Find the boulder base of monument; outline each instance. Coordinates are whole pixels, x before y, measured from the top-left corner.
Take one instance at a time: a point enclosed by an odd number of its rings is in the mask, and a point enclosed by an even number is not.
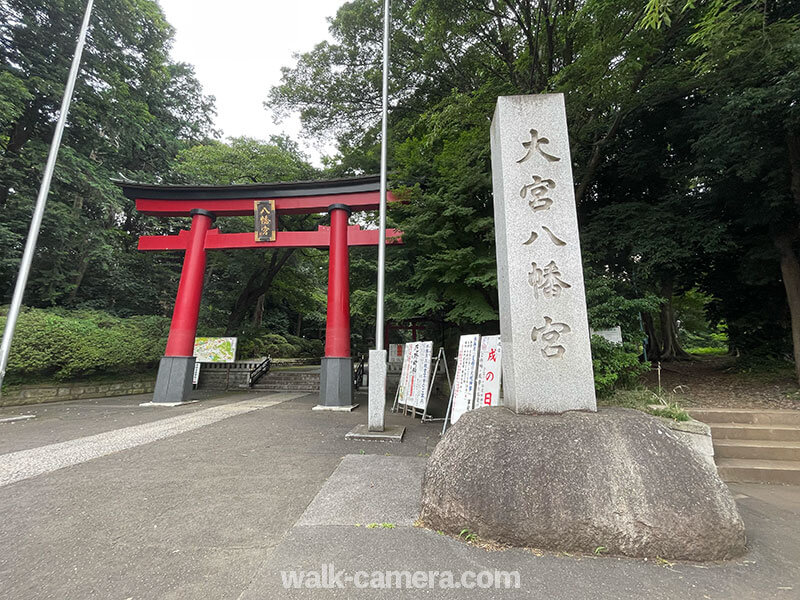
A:
[[[518,415],[504,408],[481,408],[465,414],[437,446],[429,460],[423,482],[421,520],[425,526],[457,535],[466,528],[481,538],[515,546],[585,553],[599,552],[636,557],[657,557],[688,560],[725,560],[745,553],[745,529],[734,500],[712,465],[670,431],[661,420],[631,409],[602,409],[596,413],[570,412],[557,415]]]

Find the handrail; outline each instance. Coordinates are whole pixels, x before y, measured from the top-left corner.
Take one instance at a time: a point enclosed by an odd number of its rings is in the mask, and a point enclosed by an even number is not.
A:
[[[256,383],[265,375],[269,372],[271,365],[272,361],[271,356],[267,356],[260,364],[250,371],[248,378],[248,387],[252,387]]]
[[[361,354],[357,365],[353,375],[353,383],[355,391],[358,391],[362,381],[365,370],[365,359],[363,354]]]

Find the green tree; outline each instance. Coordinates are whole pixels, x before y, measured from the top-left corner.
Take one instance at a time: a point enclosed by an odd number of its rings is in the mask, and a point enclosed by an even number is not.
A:
[[[735,270],[739,290],[731,290],[727,282],[718,277],[712,281],[713,293],[725,299],[724,292],[741,294],[741,286],[757,282],[764,271],[776,271],[755,262],[765,260],[779,266],[788,312],[797,378],[800,383],[800,204],[800,108],[797,102],[800,88],[800,1],[769,3],[738,0],[713,0],[701,5],[690,43],[701,51],[695,66],[701,78],[704,94],[695,116],[697,141],[694,149],[706,184],[717,201],[719,212],[725,215],[741,239],[750,242],[744,258],[758,270]],[[668,22],[679,8],[684,11],[695,7],[693,2],[679,3],[651,0],[643,25],[657,28]],[[772,314],[761,311],[751,318],[761,321],[761,327],[773,320]],[[732,318],[733,334],[741,333]],[[726,306],[736,306],[736,301],[727,301]]]
[[[122,177],[142,181],[155,181],[167,177],[171,160],[179,150],[212,134],[213,98],[204,96],[190,66],[170,62],[168,54],[173,32],[154,0],[125,0],[97,3],[92,19],[88,40],[29,283],[27,302],[39,306],[59,304],[106,308],[122,314],[153,312],[167,303],[178,264],[156,257],[135,253],[137,234],[164,226],[135,213],[132,203],[125,199],[110,179]],[[0,0],[0,240],[3,250],[0,262],[0,289],[3,296],[10,294],[65,83],[85,2],[78,0]]]
[[[215,252],[210,254],[205,295],[204,322],[211,325],[224,319],[226,333],[233,335],[251,327],[261,327],[265,310],[282,312],[287,310],[297,315],[316,309],[314,291],[320,284],[318,274],[303,263],[318,262],[321,253],[314,249],[283,248],[268,250],[255,249]],[[186,183],[226,185],[248,183],[308,180],[316,176],[316,172],[294,142],[283,136],[276,136],[265,142],[249,138],[232,138],[229,143],[215,142],[194,146],[179,153],[173,167],[174,178]],[[312,215],[280,215],[278,226],[282,231],[314,228],[320,221],[320,217]],[[225,218],[219,225],[227,231],[253,231],[253,217]],[[306,294],[286,294],[286,287],[291,281]],[[277,333],[288,333],[290,328],[288,318]]]
[[[392,217],[405,234],[406,247],[392,250],[387,268],[391,285],[386,312],[395,319],[422,316],[444,323],[496,327],[497,307],[488,131],[497,95],[566,91],[577,192],[583,215],[594,213],[602,202],[599,179],[603,166],[616,160],[623,139],[640,122],[692,89],[693,81],[685,40],[691,31],[683,20],[657,31],[639,28],[644,8],[628,1],[547,2],[426,0],[394,3],[390,154],[393,185],[402,191],[408,203],[393,210]],[[339,143],[338,170],[377,169],[376,127],[379,120],[381,1],[360,0],[344,5],[330,25],[334,42],[321,44],[299,58],[296,68],[284,69],[283,83],[270,92],[268,106],[283,111],[298,110],[310,134],[334,136]],[[616,266],[626,261],[614,256]]]

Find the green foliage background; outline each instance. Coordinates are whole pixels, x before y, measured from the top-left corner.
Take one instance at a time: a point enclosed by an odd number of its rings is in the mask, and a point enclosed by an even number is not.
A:
[[[169,318],[157,316],[136,316],[125,318],[114,317],[104,312],[87,310],[79,311],[32,309],[21,311],[10,357],[9,371],[12,375],[11,382],[25,381],[25,376],[49,376],[62,380],[99,373],[124,375],[153,368],[162,356],[169,329]],[[5,313],[0,318],[0,327],[4,327],[6,318]]]
[[[459,332],[497,333],[498,325],[489,129],[497,95],[565,93],[591,326],[598,328],[621,325],[629,349],[622,353],[595,345],[600,388],[626,382],[641,343],[651,361],[687,358],[683,346],[727,347],[744,358],[800,356],[800,2],[605,0],[528,1],[394,0],[393,11],[389,154],[391,187],[404,202],[392,206],[389,225],[404,230],[405,245],[388,249],[386,315],[392,322],[422,321],[426,336],[454,351]],[[285,181],[376,173],[379,165],[382,0],[351,0],[331,20],[330,37],[285,67],[281,84],[264,92],[266,107],[280,114],[299,113],[307,137],[335,142],[336,152],[317,169],[290,138],[216,140],[213,98],[204,95],[191,66],[169,59],[173,31],[155,0],[98,2],[26,298],[31,307],[50,310],[54,318],[21,333],[43,344],[48,331],[63,331],[70,345],[107,327],[131,332],[132,340],[150,339],[130,364],[149,365],[157,335],[151,325],[170,315],[181,265],[180,254],[136,252],[138,235],[174,233],[186,227],[185,219],[155,219],[139,215],[111,179],[122,178],[145,182],[215,184]],[[0,0],[0,303],[9,299],[84,4],[81,0]],[[199,334],[240,335],[244,354],[318,353],[325,329],[326,253],[308,250],[210,252]],[[361,353],[374,343],[376,252],[368,247],[351,253],[353,348]],[[38,351],[24,338],[26,357],[11,367],[21,374],[43,369],[60,377],[117,367],[83,348],[69,366],[56,356],[69,348]],[[326,216],[282,216],[282,229],[314,229]],[[248,218],[219,220],[223,231],[250,231]],[[357,216],[364,226],[376,223],[374,214]],[[392,332],[392,341],[405,341],[408,332]]]

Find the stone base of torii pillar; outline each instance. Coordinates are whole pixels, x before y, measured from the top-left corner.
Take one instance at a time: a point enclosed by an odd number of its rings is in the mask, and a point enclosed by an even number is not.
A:
[[[321,361],[320,382],[320,404],[314,407],[313,410],[340,411],[353,411],[358,405],[353,402],[353,357],[323,357]]]

